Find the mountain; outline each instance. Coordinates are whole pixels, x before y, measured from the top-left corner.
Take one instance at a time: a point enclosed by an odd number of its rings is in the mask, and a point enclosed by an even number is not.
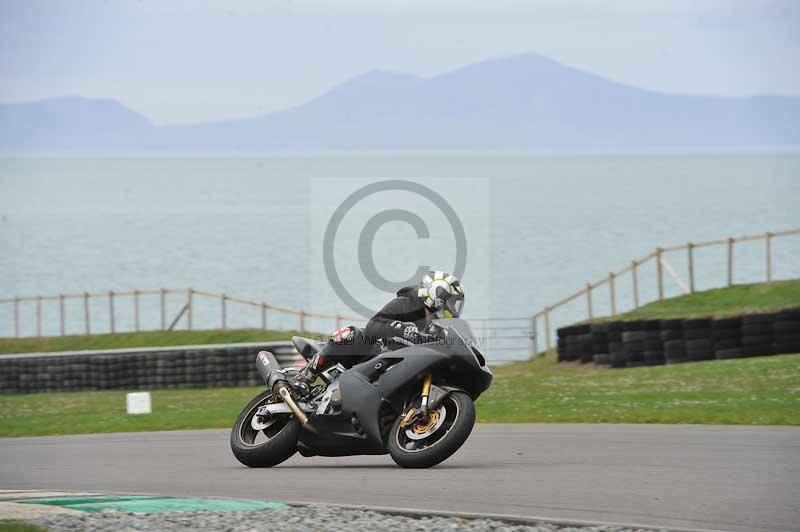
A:
[[[154,129],[152,124],[143,116],[110,99],[91,99],[76,97],[64,97],[25,103],[0,105],[0,151],[41,151],[104,150],[123,150],[140,145]]]
[[[0,151],[56,150],[255,151],[349,150],[482,150],[585,149],[630,149],[660,147],[740,147],[800,145],[800,97],[764,96],[733,98],[659,93],[621,84],[563,65],[535,53],[473,64],[429,79],[375,69],[344,83],[300,106],[254,118],[175,126],[154,126],[145,118],[112,101],[69,98],[0,106]]]

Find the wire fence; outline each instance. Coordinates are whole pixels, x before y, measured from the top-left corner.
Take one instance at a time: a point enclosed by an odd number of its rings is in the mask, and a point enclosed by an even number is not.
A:
[[[696,251],[705,248],[722,248],[725,253],[724,262],[726,266],[724,275],[714,287],[733,286],[735,280],[742,281],[734,276],[735,268],[736,244],[749,243],[763,241],[763,273],[763,277],[750,279],[750,283],[763,280],[768,283],[773,281],[774,265],[773,241],[778,238],[800,235],[800,228],[760,234],[660,247],[641,258],[630,262],[628,266],[597,281],[588,283],[580,290],[551,305],[545,307],[532,315],[534,344],[540,324],[544,333],[545,347],[548,352],[552,347],[553,332],[557,326],[553,315],[555,311],[584,298],[586,320],[602,316],[596,310],[597,306],[596,297],[598,288],[608,286],[608,314],[612,317],[617,315],[622,303],[619,299],[620,284],[624,282],[630,283],[630,295],[633,310],[644,304],[642,285],[642,272],[651,272],[655,275],[656,299],[660,301],[665,298],[665,280],[668,276],[683,294],[690,294],[696,292],[698,272]],[[680,252],[685,253],[686,282],[667,259],[675,256]],[[755,250],[750,246],[745,249],[752,254]],[[538,353],[538,344],[532,348]]]

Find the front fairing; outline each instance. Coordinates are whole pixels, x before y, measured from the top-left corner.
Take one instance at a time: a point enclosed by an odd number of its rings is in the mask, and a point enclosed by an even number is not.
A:
[[[423,377],[431,372],[437,376],[437,384],[463,390],[475,400],[489,387],[493,377],[492,373],[471,346],[475,339],[469,326],[461,319],[436,320],[448,333],[447,339],[386,352],[354,366],[341,374],[338,380],[342,399],[341,413],[335,416],[313,416],[308,423],[319,426],[319,436],[304,436],[304,444],[320,453],[362,454],[368,452],[385,452],[384,432],[380,421],[389,414],[400,415],[409,398],[419,394]],[[359,428],[354,429],[353,421]]]
[[[428,343],[406,347],[390,352],[386,352],[353,367],[351,371],[356,372],[378,387],[384,400],[393,400],[396,395],[405,396],[405,386],[415,387],[424,374],[433,372],[450,381],[452,385],[461,388],[475,399],[488,388],[492,381],[493,375],[490,369],[486,366],[484,358],[476,346],[481,344],[465,320],[459,319],[441,319],[433,322],[447,332],[446,338]]]

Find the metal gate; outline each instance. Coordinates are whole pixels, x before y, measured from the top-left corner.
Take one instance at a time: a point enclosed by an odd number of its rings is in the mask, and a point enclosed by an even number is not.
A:
[[[529,317],[519,318],[472,318],[468,320],[480,344],[479,348],[489,362],[498,363],[530,359],[536,356],[538,350],[536,334],[536,323],[535,318]]]

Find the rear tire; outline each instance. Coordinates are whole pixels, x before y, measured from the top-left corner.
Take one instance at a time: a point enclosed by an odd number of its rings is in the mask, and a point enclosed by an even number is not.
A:
[[[389,435],[388,450],[393,460],[400,466],[406,468],[426,468],[431,467],[445,460],[455,453],[467,439],[471,432],[475,422],[475,409],[473,401],[466,393],[459,391],[453,391],[446,396],[441,404],[445,409],[445,420],[439,427],[431,431],[430,435],[424,439],[411,441],[406,437],[406,429],[400,427],[403,415],[396,420]],[[430,439],[434,439],[432,443],[425,445]],[[415,445],[420,448],[412,449]]]
[[[277,418],[273,424],[258,432],[251,426],[251,421],[258,407],[266,403],[273,395],[270,391],[266,390],[254,398],[241,412],[235,422],[230,437],[231,450],[238,461],[246,466],[254,468],[271,467],[285,461],[296,453],[298,437],[300,428],[299,422],[293,417],[288,415]],[[268,439],[261,443],[254,443],[260,431]]]

